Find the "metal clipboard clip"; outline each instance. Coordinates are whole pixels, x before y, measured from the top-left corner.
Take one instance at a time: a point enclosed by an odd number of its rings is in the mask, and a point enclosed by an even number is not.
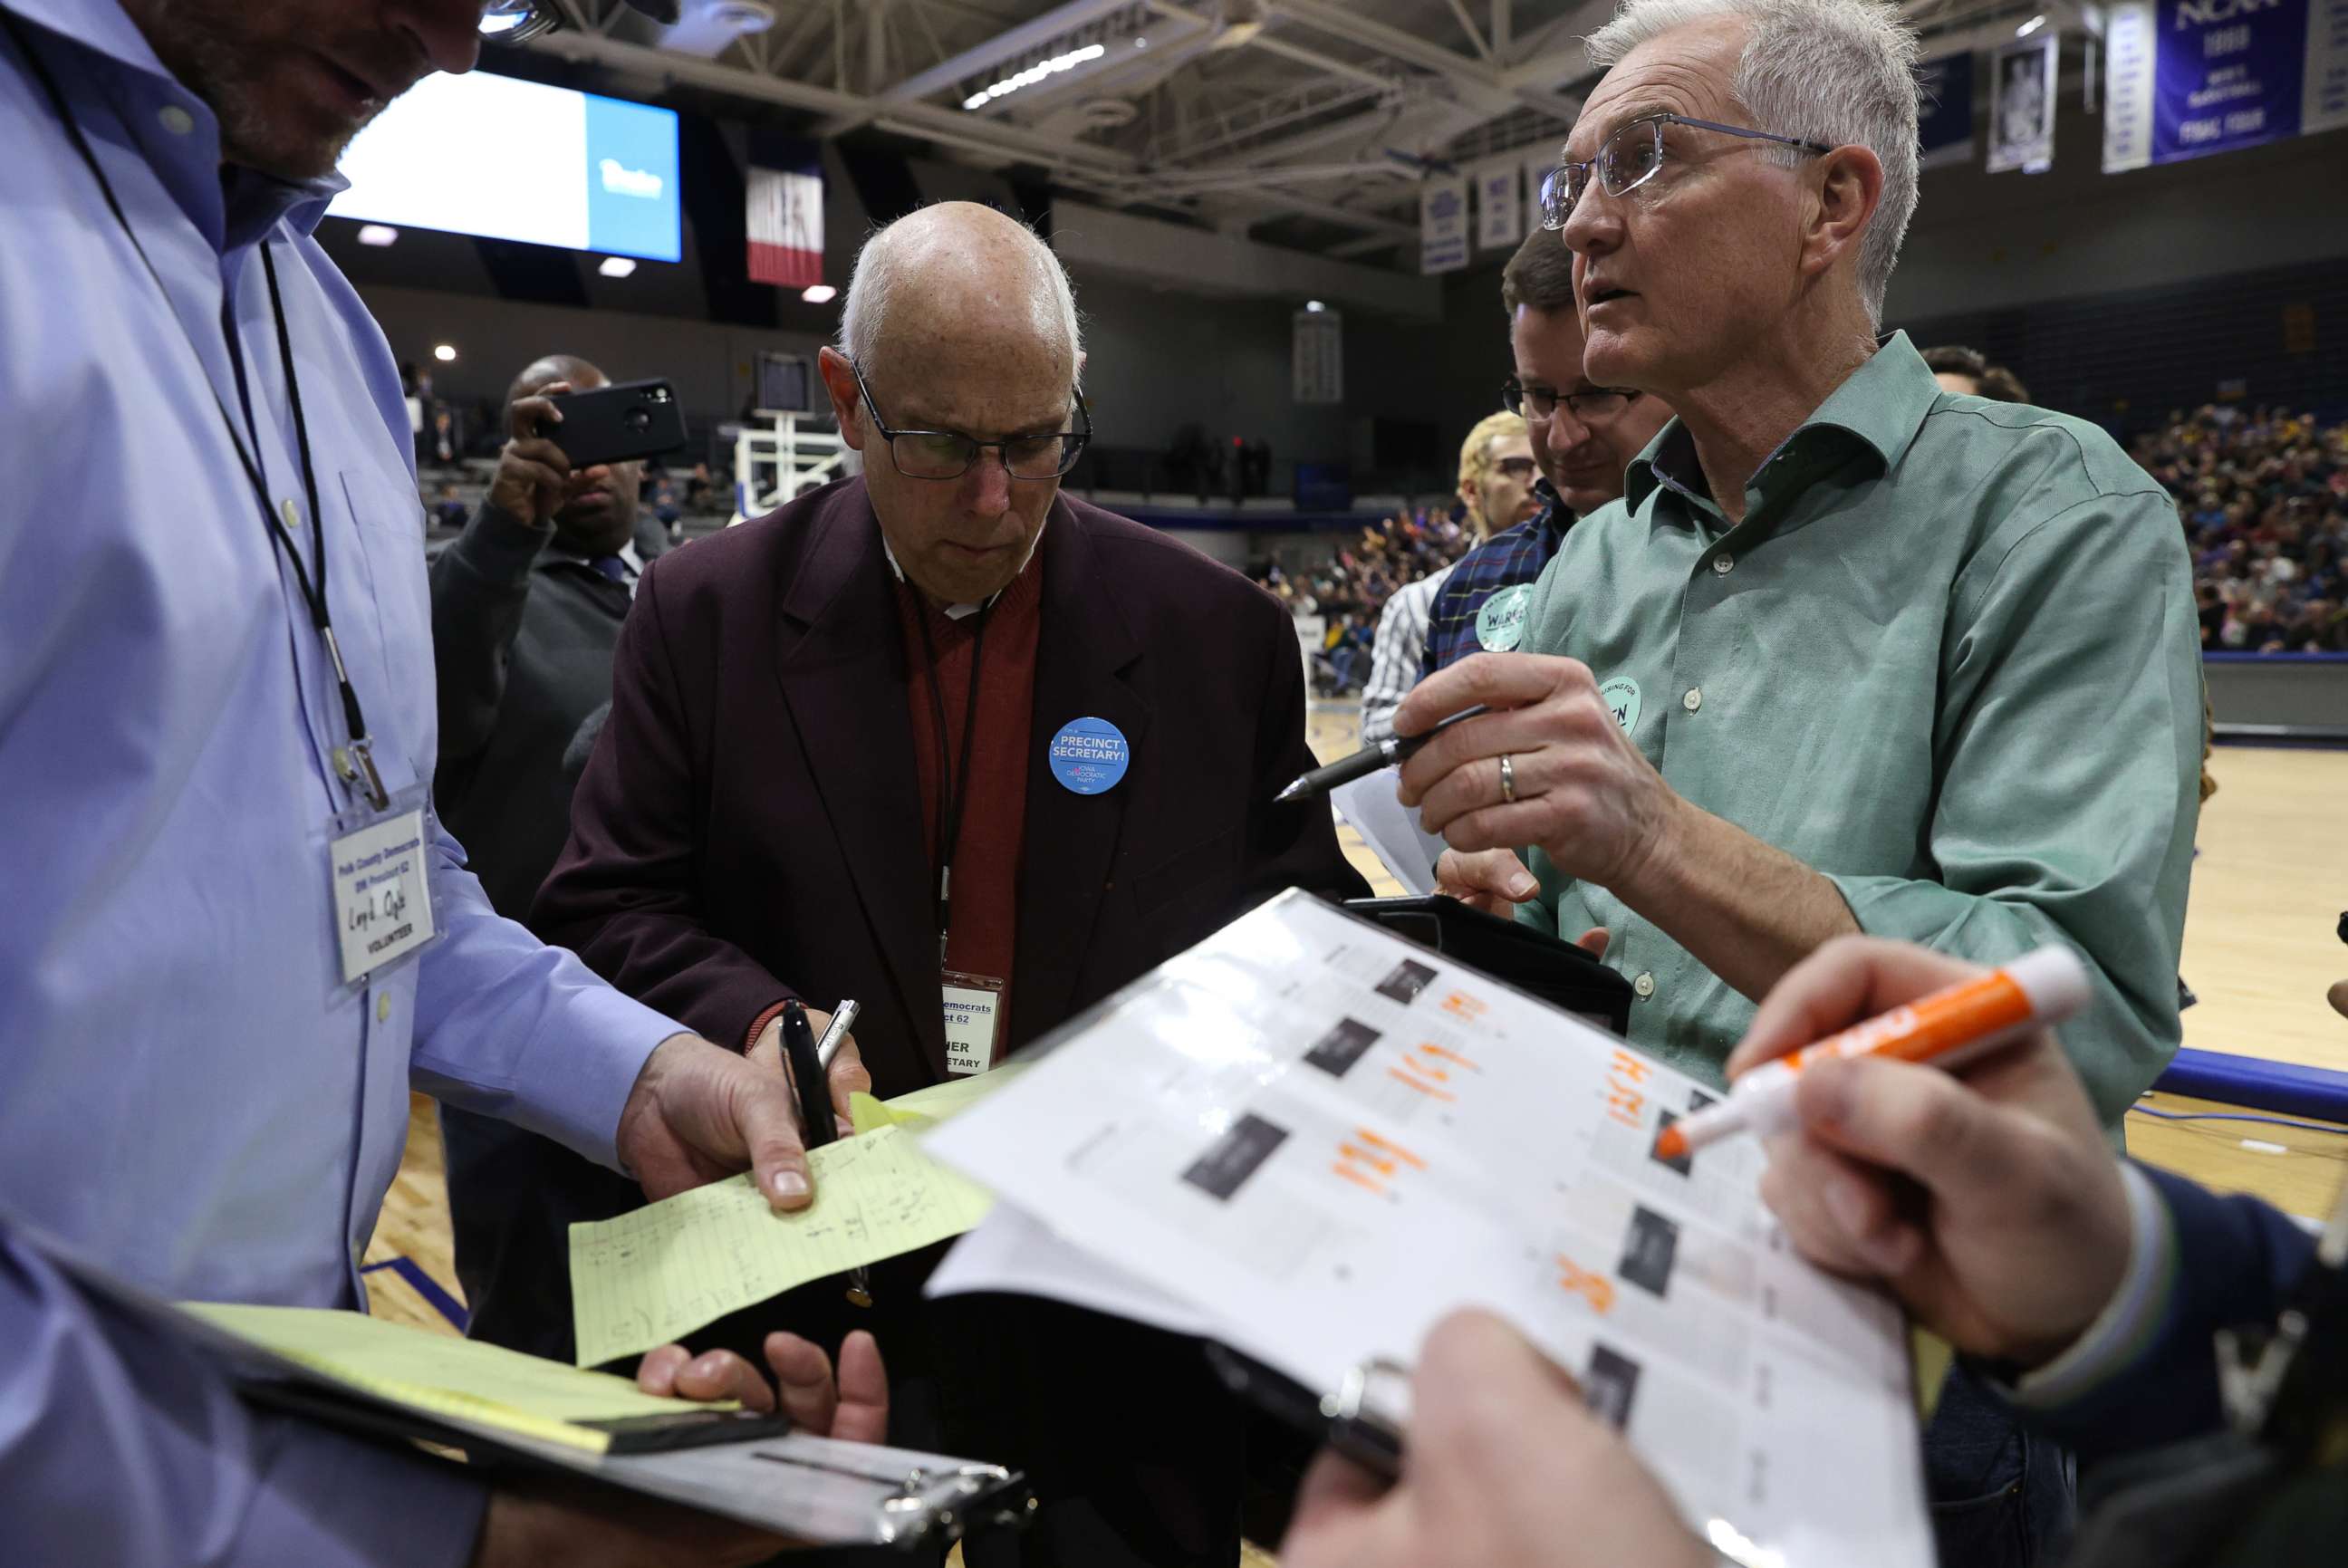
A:
[[[898,1491],[880,1501],[882,1542],[894,1545],[901,1538],[956,1540],[990,1529],[1021,1529],[1037,1510],[1038,1500],[1019,1474],[996,1466],[967,1466],[947,1472],[911,1471]]]

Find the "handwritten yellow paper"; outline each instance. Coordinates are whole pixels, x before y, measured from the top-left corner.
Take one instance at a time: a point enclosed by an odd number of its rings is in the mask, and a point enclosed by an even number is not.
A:
[[[726,1315],[820,1278],[907,1253],[963,1233],[983,1218],[994,1202],[989,1192],[922,1154],[910,1130],[893,1123],[809,1151],[816,1197],[808,1210],[774,1213],[747,1174],[677,1195],[607,1222],[572,1225],[570,1253],[578,1362],[587,1367],[675,1340]]]
[[[227,1333],[356,1388],[419,1410],[598,1452],[608,1449],[609,1435],[572,1423],[736,1407],[698,1405],[642,1393],[628,1378],[573,1367],[480,1342],[469,1341],[347,1311],[221,1304],[188,1304],[185,1310]]]

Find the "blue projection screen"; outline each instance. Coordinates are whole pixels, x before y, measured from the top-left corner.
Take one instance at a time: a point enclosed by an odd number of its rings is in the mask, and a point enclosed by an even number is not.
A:
[[[330,215],[674,263],[681,258],[677,118],[668,109],[477,72],[463,76],[432,75],[395,102],[352,142],[339,170],[351,185],[329,205]]]

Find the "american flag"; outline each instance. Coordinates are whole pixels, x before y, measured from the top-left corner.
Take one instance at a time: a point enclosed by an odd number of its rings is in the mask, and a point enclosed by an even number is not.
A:
[[[824,283],[824,192],[819,150],[814,142],[755,147],[746,183],[746,218],[748,274],[753,280],[785,287],[802,288]]]

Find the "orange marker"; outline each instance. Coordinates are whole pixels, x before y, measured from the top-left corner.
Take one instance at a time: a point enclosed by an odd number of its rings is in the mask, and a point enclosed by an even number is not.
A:
[[[2085,1006],[2091,990],[2083,963],[2068,946],[2050,945],[2025,954],[1989,975],[1920,998],[1747,1072],[1735,1079],[1727,1100],[1667,1127],[1655,1141],[1655,1157],[1673,1161],[1742,1130],[1767,1136],[1796,1125],[1795,1091],[1804,1068],[1828,1057],[1882,1057],[1951,1069],[2015,1040],[2034,1028],[2061,1022]]]

